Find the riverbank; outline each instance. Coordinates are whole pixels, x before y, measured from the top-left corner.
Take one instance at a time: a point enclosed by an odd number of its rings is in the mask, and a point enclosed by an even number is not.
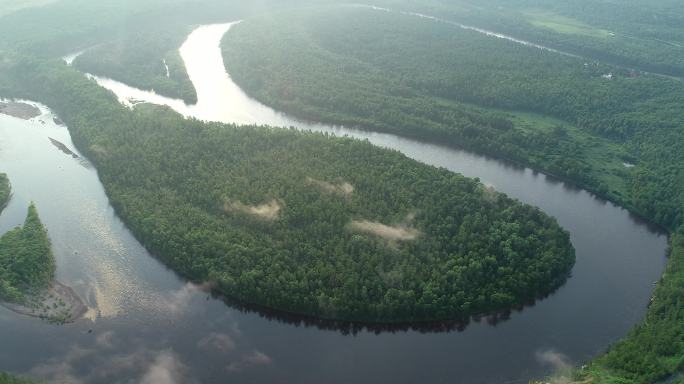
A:
[[[684,332],[684,303],[681,298],[684,297],[684,228],[671,235],[671,249],[667,268],[659,282],[649,304],[649,309],[643,322],[638,325],[623,339],[609,348],[605,355],[598,358],[580,374],[585,378],[596,384],[607,383],[653,383],[679,373],[684,366],[684,350],[682,343]]]
[[[15,376],[10,375],[5,373],[0,373],[0,384],[38,384],[39,382],[31,379]]]
[[[9,179],[6,174],[0,172],[0,213],[2,212],[9,202],[11,195],[11,185]]]
[[[48,289],[25,294],[24,301],[20,303],[0,302],[0,305],[14,312],[19,314],[43,319],[51,323],[62,324],[74,322],[79,319],[87,312],[88,308],[72,288],[65,285],[55,280]]]

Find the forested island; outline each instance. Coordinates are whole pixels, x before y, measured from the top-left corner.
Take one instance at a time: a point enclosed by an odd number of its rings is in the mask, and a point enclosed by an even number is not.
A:
[[[55,262],[47,232],[40,220],[36,207],[31,203],[23,226],[11,230],[0,237],[0,300],[2,305],[11,310],[21,314],[42,318],[55,323],[62,323],[72,321],[81,316],[86,308],[71,289],[62,285],[54,280]]]
[[[470,315],[504,309],[544,295],[558,287],[567,278],[575,258],[568,234],[542,212],[496,193],[476,181],[413,161],[397,152],[376,148],[367,142],[294,131],[251,126],[243,127],[188,120],[168,110],[150,107],[133,112],[122,106],[107,92],[71,68],[57,62],[13,66],[5,82],[13,92],[30,95],[53,108],[70,128],[75,145],[96,164],[113,206],[144,245],[177,270],[195,280],[209,283],[241,301],[286,311],[325,318],[374,322],[392,322],[465,319]]]
[[[39,219],[35,206],[30,205],[24,225],[8,232],[0,238],[0,298],[6,301],[23,302],[26,298],[26,292],[30,289],[42,289],[47,288],[52,279],[54,272],[54,258],[51,251],[50,244],[46,231]]]

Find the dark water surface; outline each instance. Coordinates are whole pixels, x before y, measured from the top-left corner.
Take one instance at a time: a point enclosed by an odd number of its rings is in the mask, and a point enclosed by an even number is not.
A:
[[[231,24],[199,27],[180,50],[199,95],[198,106],[189,106],[103,78],[95,78],[100,84],[116,92],[125,103],[130,97],[169,105],[185,115],[218,121],[283,125],[366,138],[377,145],[394,148],[415,159],[475,177],[509,195],[543,209],[569,231],[578,255],[572,278],[554,294],[494,325],[484,321],[470,323],[463,331],[426,332],[422,330],[360,331],[355,333],[267,318],[264,313],[239,310],[180,278],[149,255],[114,214],[94,169],[82,158],[76,159],[61,152],[49,141],[49,136],[75,150],[66,128],[54,124],[49,111],[28,122],[0,114],[0,172],[8,173],[15,191],[12,201],[0,217],[0,232],[22,223],[29,201],[35,201],[53,241],[58,267],[58,279],[76,290],[91,308],[87,318],[67,326],[53,326],[0,308],[0,369],[43,377],[57,382],[194,383],[527,383],[528,379],[545,375],[564,363],[578,364],[591,358],[621,337],[643,317],[653,288],[665,265],[666,236],[609,202],[530,170],[470,153],[382,134],[297,122],[249,98],[232,82],[223,67],[218,43]]]

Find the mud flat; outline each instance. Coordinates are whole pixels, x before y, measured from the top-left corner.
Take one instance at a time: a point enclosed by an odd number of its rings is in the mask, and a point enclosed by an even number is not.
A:
[[[60,283],[55,281],[50,288],[44,291],[28,294],[25,303],[14,303],[4,302],[0,303],[4,307],[16,313],[24,315],[43,319],[49,322],[60,324],[71,323],[82,317],[87,311],[87,307],[74,291],[73,289]]]
[[[0,113],[19,118],[26,120],[39,116],[41,112],[39,108],[29,104],[20,102],[8,101],[0,101]]]

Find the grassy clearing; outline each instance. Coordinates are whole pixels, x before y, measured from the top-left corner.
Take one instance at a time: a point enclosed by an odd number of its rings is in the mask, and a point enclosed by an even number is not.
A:
[[[540,28],[549,29],[557,33],[575,35],[598,38],[606,39],[616,36],[613,32],[588,25],[580,21],[551,12],[537,9],[534,9],[523,12],[526,19],[534,26]]]
[[[542,133],[554,133],[564,135],[566,139],[578,144],[584,152],[584,159],[589,165],[593,176],[608,186],[609,191],[623,197],[627,194],[627,178],[629,170],[624,163],[630,157],[621,145],[608,139],[594,135],[567,122],[554,118],[533,113],[521,112],[507,112],[510,119],[514,122],[515,128],[531,134]]]
[[[7,15],[20,10],[30,8],[42,6],[55,2],[55,0],[24,0],[20,1],[12,0],[0,0],[0,17]]]
[[[491,113],[497,113],[509,120],[513,123],[515,129],[527,135],[536,136],[544,135],[557,136],[563,140],[576,146],[581,152],[581,160],[587,164],[590,170],[590,176],[606,186],[608,196],[619,201],[627,197],[628,184],[630,168],[624,164],[633,162],[632,158],[621,144],[600,136],[595,135],[568,122],[552,117],[536,113],[517,111],[510,111],[493,108],[487,108],[472,104],[457,102],[441,98],[440,102],[455,108],[461,108],[465,106],[472,109],[482,110]],[[535,163],[545,163],[544,155],[530,152],[530,156]]]

